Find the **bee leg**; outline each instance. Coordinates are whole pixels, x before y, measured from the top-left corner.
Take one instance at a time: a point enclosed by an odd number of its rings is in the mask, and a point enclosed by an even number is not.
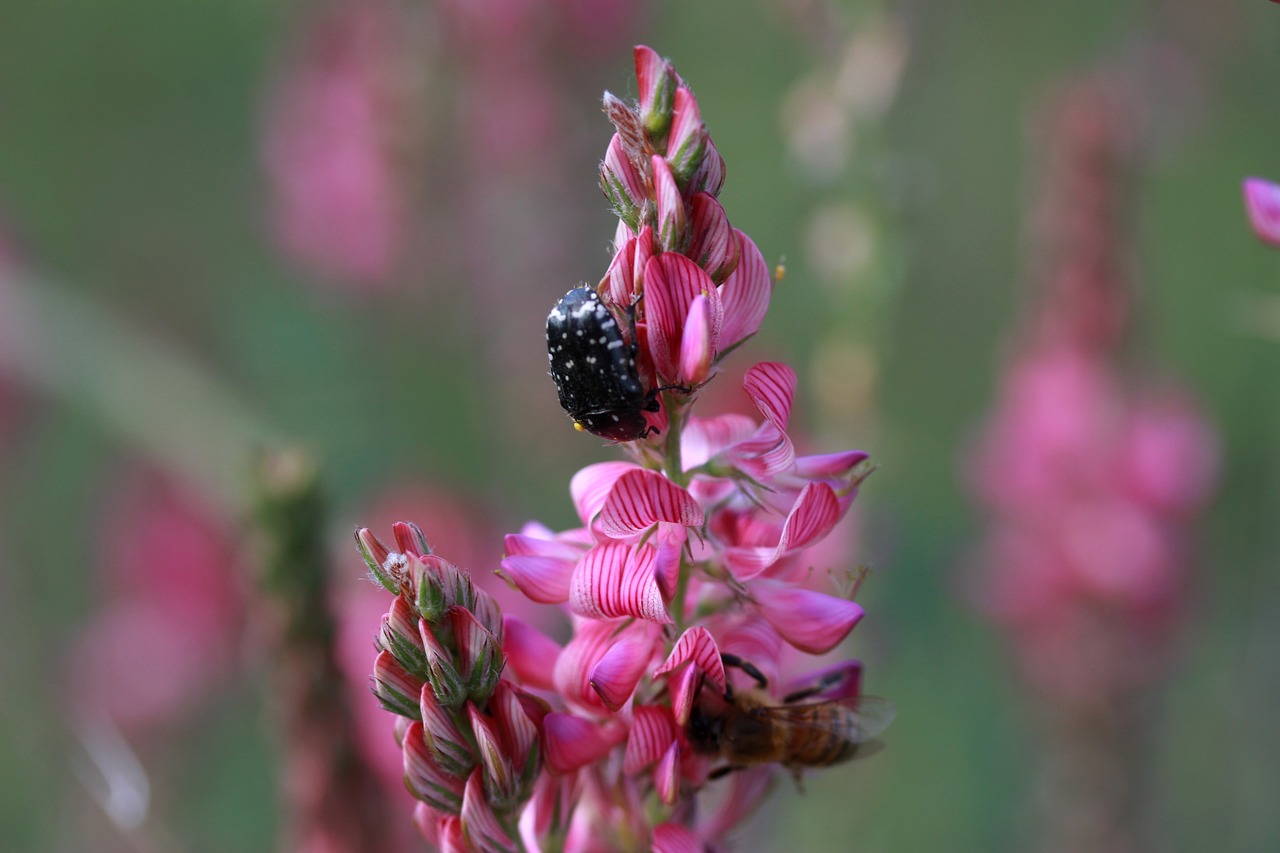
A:
[[[788,769],[791,774],[798,793],[802,794],[806,793],[803,781],[803,768],[796,766],[789,766]]]
[[[846,675],[841,672],[833,672],[827,674],[812,685],[792,692],[782,698],[784,704],[794,703],[821,693],[841,681]]]
[[[739,668],[759,684],[761,688],[768,688],[768,680],[758,668],[753,664],[740,658],[736,655],[728,653],[722,653],[721,656],[723,665]]]
[[[733,772],[746,769],[744,765],[724,765],[713,770],[707,776],[708,781],[722,778]]]

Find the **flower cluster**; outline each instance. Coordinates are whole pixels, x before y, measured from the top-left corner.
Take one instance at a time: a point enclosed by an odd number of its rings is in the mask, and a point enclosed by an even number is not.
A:
[[[718,199],[725,167],[700,117],[697,102],[668,62],[646,47],[635,50],[639,99],[634,105],[606,93],[604,108],[616,129],[601,166],[601,185],[619,219],[613,260],[595,292],[627,334],[639,379],[652,393],[651,424],[636,440],[619,443],[631,459],[591,464],[572,478],[570,491],[581,525],[558,533],[534,521],[506,539],[502,575],[534,602],[568,610],[573,635],[562,645],[509,613],[503,619],[402,524],[396,528],[398,552],[390,552],[362,530],[362,549],[376,578],[400,596],[387,618],[375,680],[383,705],[413,722],[399,724],[411,786],[427,806],[418,810],[424,832],[447,848],[458,831],[477,849],[503,849],[519,802],[519,839],[528,849],[677,851],[719,841],[763,796],[777,764],[793,770],[845,761],[890,721],[889,705],[860,695],[862,664],[846,659],[805,674],[801,658],[833,651],[862,617],[853,571],[834,581],[805,557],[845,517],[870,466],[863,451],[801,456],[787,431],[798,379],[786,364],[762,361],[746,370],[742,384],[759,417],[740,414],[694,415],[694,404],[729,352],[758,331],[774,284],[759,248],[731,225]],[[741,742],[724,720],[749,695],[760,744]],[[696,808],[699,790],[729,772],[718,808]],[[543,772],[521,750],[534,748],[527,726],[536,725]],[[494,757],[487,759],[481,733],[491,731]],[[491,810],[470,796],[483,790],[495,804]]]

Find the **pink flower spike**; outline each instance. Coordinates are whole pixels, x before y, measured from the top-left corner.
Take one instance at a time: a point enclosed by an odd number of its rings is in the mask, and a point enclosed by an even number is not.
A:
[[[679,185],[686,186],[702,162],[708,139],[695,96],[685,87],[681,86],[676,89],[673,108],[674,112],[666,149],[666,159]]]
[[[645,270],[645,291],[649,346],[656,371],[665,379],[675,379],[678,375],[676,360],[680,351],[681,339],[691,305],[698,296],[704,294],[708,297],[712,327],[712,349],[719,352],[719,337],[723,316],[718,293],[712,280],[701,268],[684,256],[667,252],[650,259]]]
[[[752,596],[758,610],[788,643],[800,650],[812,654],[823,654],[841,642],[863,616],[863,609],[855,602],[770,580],[757,580],[751,586]]]
[[[690,219],[691,239],[686,255],[706,271],[714,282],[721,284],[736,270],[741,257],[741,243],[738,232],[732,228],[723,208],[715,198],[706,193],[695,193],[690,201]]]
[[[707,378],[715,356],[709,312],[709,302],[706,296],[699,295],[692,303],[683,334],[676,380],[682,384],[695,387],[702,384]]]
[[[634,548],[626,543],[610,541],[591,549],[575,569],[571,583],[569,601],[572,612],[595,619],[631,616],[663,624],[671,623],[655,573],[656,548],[648,544]]]
[[[629,700],[650,662],[655,647],[650,637],[631,632],[612,645],[591,670],[589,683],[609,710],[616,712]]]
[[[690,236],[688,218],[685,203],[676,180],[667,161],[659,155],[653,155],[651,159],[657,218],[656,236],[658,244],[663,251],[681,253],[687,248]]]
[[[515,853],[517,848],[513,841],[506,835],[491,807],[486,796],[481,769],[477,768],[467,780],[460,812],[460,817],[463,834],[471,849],[485,853]]]
[[[1244,180],[1243,189],[1246,210],[1251,226],[1259,238],[1270,245],[1280,247],[1280,185],[1262,178],[1251,177]]]
[[[535,688],[553,690],[552,671],[547,662],[556,660],[563,648],[552,639],[515,616],[504,614],[503,650],[511,669],[522,684]]]
[[[601,511],[615,484],[626,473],[640,469],[635,463],[617,461],[591,464],[581,469],[571,478],[570,491],[573,502],[583,523],[589,526]]]
[[[733,228],[733,234],[739,247],[740,255],[736,266],[720,287],[724,316],[724,324],[721,332],[720,349],[726,351],[757,332],[767,312],[774,284],[764,257],[754,242],[739,230]]]
[[[692,830],[682,825],[673,823],[663,823],[654,828],[651,853],[702,853],[706,849],[700,837]]]
[[[600,760],[625,737],[625,729],[620,726],[609,724],[600,725],[578,716],[565,713],[549,713],[543,721],[543,733],[547,765],[556,773],[567,773]]]
[[[635,775],[657,762],[675,741],[676,737],[675,721],[671,709],[665,706],[636,706],[633,710],[633,721],[629,732],[624,759],[624,774]]]
[[[674,806],[680,794],[681,751],[679,741],[671,743],[656,767],[653,774],[654,783],[660,799],[667,806]]]
[[[635,469],[623,474],[614,484],[600,512],[600,531],[611,538],[620,539],[644,532],[656,523],[666,522],[687,527],[698,527],[705,521],[702,509],[688,492],[656,472],[644,469]]]

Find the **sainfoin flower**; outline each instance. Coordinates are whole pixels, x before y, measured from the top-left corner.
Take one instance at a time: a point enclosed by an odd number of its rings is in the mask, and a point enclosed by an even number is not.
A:
[[[720,843],[766,792],[779,765],[794,773],[847,760],[891,721],[891,705],[861,694],[862,665],[853,659],[818,669],[802,658],[834,651],[864,615],[861,606],[834,590],[856,588],[852,572],[833,578],[805,558],[847,513],[870,466],[861,450],[804,456],[787,432],[798,384],[794,369],[775,361],[746,368],[741,384],[758,415],[693,413],[699,391],[721,371],[725,357],[759,329],[774,285],[759,248],[731,225],[717,198],[726,174],[691,93],[669,63],[646,46],[635,49],[638,103],[605,95],[605,110],[616,129],[601,166],[601,187],[619,217],[614,259],[595,290],[611,321],[595,319],[600,330],[619,328],[635,362],[620,360],[645,392],[605,402],[643,412],[649,424],[631,440],[614,441],[629,458],[591,464],[573,476],[569,491],[580,525],[560,532],[533,521],[506,537],[501,574],[532,601],[567,611],[573,633],[563,645],[513,615],[500,616],[463,574],[430,552],[415,527],[397,524],[394,551],[363,530],[357,535],[372,575],[397,597],[380,634],[374,689],[385,707],[399,715],[408,786],[422,802],[416,818],[426,837],[446,849],[511,849],[517,840],[528,850],[695,850]],[[726,789],[716,808],[698,807],[699,793],[711,785]],[[586,389],[631,388],[600,381]]]

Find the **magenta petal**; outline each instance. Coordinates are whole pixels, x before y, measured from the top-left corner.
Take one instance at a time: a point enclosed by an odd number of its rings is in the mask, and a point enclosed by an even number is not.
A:
[[[694,665],[689,665],[684,667],[669,685],[674,719],[678,725],[682,727],[688,724],[694,702],[703,683],[703,676],[700,670]]]
[[[625,195],[632,205],[638,207],[646,197],[643,178],[627,155],[620,135],[615,132],[607,148],[602,170],[612,189]]]
[[[670,823],[663,823],[654,828],[651,853],[703,853],[705,848],[699,836],[692,830],[682,825]]]
[[[638,87],[638,101],[642,115],[646,116],[656,109],[663,109],[665,100],[671,96],[670,91],[676,84],[677,77],[669,62],[647,46],[639,45],[634,48],[633,54]]]
[[[786,430],[797,384],[796,372],[788,365],[776,362],[761,362],[749,369],[744,376],[743,386],[753,402],[770,423],[782,431]]]
[[[581,717],[565,713],[550,713],[542,722],[547,764],[555,773],[566,773],[600,760],[625,737],[625,728],[614,725],[599,725]]]
[[[633,710],[633,721],[629,732],[624,760],[624,773],[631,775],[637,774],[657,761],[675,741],[676,735],[675,723],[671,709],[665,706],[636,706]]]
[[[657,218],[656,237],[658,245],[666,252],[682,252],[686,247],[689,235],[688,216],[682,196],[676,180],[667,161],[659,155],[653,155],[651,159],[656,200]]]
[[[676,89],[673,106],[673,115],[667,142],[666,157],[679,184],[685,186],[703,159],[708,138],[695,97],[686,87],[681,86]]]
[[[681,436],[681,450],[682,460],[686,471],[702,465],[724,450],[745,440],[755,432],[757,425],[755,421],[746,415],[730,413],[707,418],[689,417]]]
[[[541,603],[559,603],[567,600],[575,562],[558,557],[540,556],[509,556],[500,562],[503,570],[523,593],[532,600]]]
[[[602,508],[617,480],[628,472],[640,469],[635,463],[616,461],[589,465],[578,471],[571,480],[570,489],[573,502],[583,523],[589,525]]]
[[[576,567],[571,581],[569,601],[574,613],[596,619],[632,616],[663,624],[671,622],[655,573],[656,548],[648,544],[634,548],[626,543],[611,541],[592,548]]]
[[[768,309],[773,287],[773,280],[761,252],[751,239],[741,232],[734,229],[734,234],[740,244],[740,257],[735,268],[720,287],[724,314],[724,321],[719,344],[721,351],[726,350],[757,332]]]
[[[865,451],[851,450],[836,453],[796,457],[794,472],[796,476],[806,479],[842,478],[852,472],[855,468],[868,460],[869,456]]]
[[[726,281],[738,266],[741,254],[741,244],[736,231],[731,227],[723,208],[716,199],[706,193],[695,193],[690,201],[690,217],[691,239],[685,254],[706,271],[713,281],[719,284]],[[726,302],[724,306],[727,318],[730,307]],[[721,289],[722,300],[727,298],[727,292]],[[723,342],[726,349],[732,342]]]
[[[1259,238],[1272,246],[1280,246],[1280,185],[1261,178],[1252,177],[1244,180],[1243,189],[1246,210],[1251,226]]]
[[[643,532],[659,521],[686,526],[700,526],[705,521],[702,509],[687,491],[656,472],[642,469],[635,469],[623,474],[614,484],[600,512],[600,531],[611,538],[620,539]]]
[[[780,533],[778,544],[774,547],[730,547],[725,550],[726,564],[735,577],[742,581],[754,578],[788,552],[802,548],[825,537],[840,519],[844,508],[831,487],[823,483],[811,482],[804,487],[789,513]]]
[[[576,627],[574,635],[555,662],[552,673],[554,689],[569,702],[585,706],[594,711],[603,709],[598,696],[589,685],[591,671],[617,639],[619,624],[600,620],[582,620]]]
[[[505,679],[499,682],[489,702],[489,707],[493,714],[503,742],[508,745],[510,754],[517,772],[523,772],[526,764],[538,739],[538,726],[534,719],[530,717],[525,705],[525,701],[533,701],[527,696],[523,697],[519,690]]]
[[[607,300],[618,305],[630,305],[635,292],[634,281],[634,257],[636,249],[635,237],[626,240],[615,254],[606,273],[608,283],[605,294]],[[627,227],[620,220],[622,227]]]
[[[864,614],[862,608],[855,602],[769,580],[758,580],[751,585],[753,599],[759,611],[788,643],[796,648],[811,654],[820,654],[828,651],[843,640]]]
[[[591,670],[589,683],[609,710],[616,712],[628,701],[648,666],[654,651],[654,646],[649,637],[631,633],[612,645]]]
[[[519,678],[521,683],[531,687],[548,690],[553,689],[552,670],[548,662],[557,660],[563,648],[552,639],[515,616],[505,614],[503,618],[504,633],[503,640],[503,650],[507,658],[508,665]]]
[[[706,296],[700,295],[692,302],[681,341],[676,380],[679,384],[695,387],[702,384],[709,374],[715,353],[712,341],[713,340],[709,301]]]
[[[704,674],[710,682],[720,692],[724,692],[726,685],[725,674],[720,652],[715,640],[707,629],[701,626],[695,626],[686,630],[676,642],[665,662],[654,673],[655,677],[674,670],[687,661],[691,661],[695,669]]]
[[[674,805],[678,797],[680,789],[680,747],[678,741],[670,744],[654,771],[654,782],[661,801],[668,806]]]
[[[715,286],[707,273],[686,257],[670,252],[665,252],[652,258],[645,267],[645,307],[648,326],[648,341],[655,368],[661,376],[670,379],[677,375],[677,366],[675,360],[680,350],[680,341],[691,304],[698,295],[705,294],[716,303],[711,315],[723,314],[718,307],[718,294],[713,297]],[[718,340],[712,343],[719,350]]]

